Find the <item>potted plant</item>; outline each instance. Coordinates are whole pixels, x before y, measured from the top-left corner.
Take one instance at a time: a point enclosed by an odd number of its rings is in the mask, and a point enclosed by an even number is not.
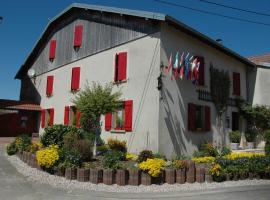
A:
[[[86,162],[84,163],[83,163],[82,167],[77,169],[77,180],[80,182],[85,182],[89,181],[90,172],[90,168],[92,168],[93,164],[90,162]]]
[[[246,133],[245,134],[245,135],[247,143],[247,147],[245,148],[250,149],[254,149],[254,143],[256,135],[254,132],[248,132]]]
[[[119,169],[116,169],[116,173],[115,177],[116,181],[116,184],[119,185],[123,186],[127,184],[128,180],[128,174],[125,166],[123,165],[122,165],[117,168]]]
[[[129,177],[128,181],[129,179],[129,183],[128,184],[130,185],[137,186],[141,184],[141,170],[136,166],[128,168]]]
[[[194,183],[195,181],[195,177],[196,179],[195,175],[196,171],[195,173],[195,162],[191,160],[184,161],[186,162],[186,182],[190,183]]]
[[[232,150],[236,150],[240,147],[239,146],[241,135],[240,131],[232,131],[229,133],[231,144],[231,148]]]

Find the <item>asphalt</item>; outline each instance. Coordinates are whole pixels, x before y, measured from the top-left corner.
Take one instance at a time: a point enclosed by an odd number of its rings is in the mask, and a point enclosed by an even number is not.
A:
[[[0,200],[76,200],[84,200],[88,199],[92,200],[99,199],[113,200],[114,199],[134,199],[132,200],[146,199],[183,200],[181,199],[190,200],[237,200],[270,200],[270,186],[259,186],[239,187],[205,191],[189,192],[151,193],[130,194],[120,193],[110,193],[90,191],[79,191],[81,190],[67,191],[54,188],[49,185],[36,183],[27,181],[25,177],[18,173],[5,157],[3,149],[4,149],[2,144],[0,147]]]

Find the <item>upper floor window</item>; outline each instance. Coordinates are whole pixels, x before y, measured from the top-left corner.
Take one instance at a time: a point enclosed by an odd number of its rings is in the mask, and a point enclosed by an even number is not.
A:
[[[73,40],[74,49],[77,50],[81,47],[82,43],[83,31],[83,26],[81,25],[76,25],[74,29],[74,42]]]
[[[116,82],[120,82],[126,80],[127,66],[127,52],[122,52],[115,55],[115,64],[114,77],[114,81]]]
[[[47,83],[46,90],[46,94],[48,97],[52,96],[53,92],[53,88],[54,76],[47,76]]]
[[[44,128],[49,126],[53,126],[54,122],[54,109],[52,108],[48,109],[45,109],[41,110],[41,127]]]
[[[197,105],[190,103],[188,105],[188,130],[191,131],[210,131],[211,129],[211,111],[209,106],[205,106]]]
[[[74,91],[79,90],[80,86],[80,67],[76,67],[72,68],[71,84],[71,90]]]
[[[233,73],[233,95],[240,96],[241,92],[240,87],[241,89],[240,81],[241,83],[240,78],[240,73],[234,72]]]
[[[50,42],[49,55],[49,59],[51,62],[55,59],[56,53],[56,40],[51,40]]]

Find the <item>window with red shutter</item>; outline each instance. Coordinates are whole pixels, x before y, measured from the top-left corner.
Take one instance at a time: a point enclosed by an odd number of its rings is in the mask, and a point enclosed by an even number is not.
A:
[[[114,81],[122,81],[126,80],[127,64],[127,52],[123,52],[116,54],[115,59],[115,68],[114,77]]]
[[[45,120],[46,112],[43,108],[43,110],[41,110],[41,127],[44,128],[45,128]]]
[[[81,112],[77,110],[76,115],[76,127],[79,128],[80,126]]]
[[[72,91],[77,90],[79,89],[80,85],[80,67],[75,67],[73,68],[72,69],[71,85],[71,89]]]
[[[125,101],[124,105],[125,111],[125,130],[129,132],[132,131],[132,119],[133,105],[133,101],[131,100],[127,100],[129,101]]]
[[[74,47],[78,48],[81,47],[82,43],[83,31],[83,26],[81,25],[76,25],[74,31]]]
[[[107,113],[105,116],[105,129],[106,131],[110,131],[112,126],[112,113]]]
[[[114,81],[117,82],[118,80],[118,54],[115,55],[114,66]]]
[[[50,41],[49,56],[49,60],[52,61],[55,59],[56,51],[56,40],[52,40]]]
[[[54,122],[54,108],[50,108],[52,109],[49,109],[49,118],[50,116],[49,121],[49,126],[53,126]]]
[[[46,95],[48,96],[52,96],[53,92],[53,86],[54,76],[47,76],[47,82]]]
[[[240,73],[234,72],[233,73],[233,94],[239,96],[240,96],[240,92],[241,94],[240,89],[241,88],[240,81]]]
[[[204,62],[204,58],[202,57],[197,56],[197,59],[199,63],[200,61],[199,72],[199,77],[198,84],[202,86],[205,84],[205,69]]]
[[[210,131],[211,129],[211,111],[209,106],[205,106],[205,121],[204,130],[206,131]]]
[[[189,103],[188,106],[188,130],[190,131],[194,131],[196,128],[196,105],[191,103]]]
[[[69,106],[65,106],[64,115],[64,125],[69,125],[69,117],[70,107]]]

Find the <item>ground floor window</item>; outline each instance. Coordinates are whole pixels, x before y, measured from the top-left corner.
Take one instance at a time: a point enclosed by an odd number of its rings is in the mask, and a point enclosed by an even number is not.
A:
[[[190,103],[188,105],[188,130],[193,131],[210,131],[211,129],[211,111],[209,106],[198,105]]]
[[[67,125],[72,125],[78,127],[80,127],[80,116],[81,114],[79,110],[74,106],[65,106],[64,120],[64,124]]]
[[[52,108],[48,109],[43,109],[41,112],[41,127],[44,128],[49,126],[53,126],[54,122],[54,109]]]
[[[232,131],[235,131],[239,130],[239,113],[237,112],[232,112]]]

